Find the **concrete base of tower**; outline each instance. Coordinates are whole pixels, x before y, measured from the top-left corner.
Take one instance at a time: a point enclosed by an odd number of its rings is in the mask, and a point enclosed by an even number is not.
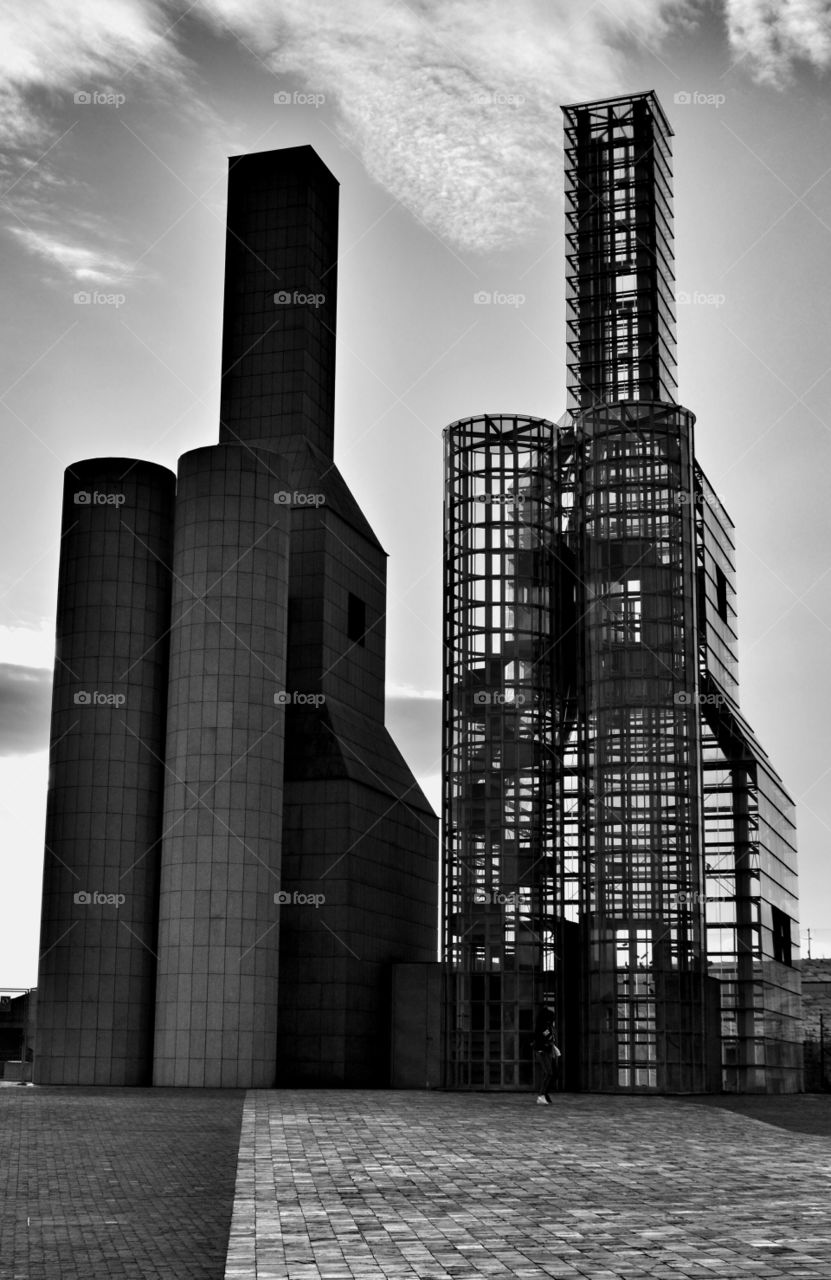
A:
[[[390,1083],[390,1033],[391,968],[394,963],[435,961],[437,906],[437,819],[383,726],[331,700],[322,709],[294,710],[287,720],[286,780],[284,806],[277,1083],[284,1085],[383,1087]]]

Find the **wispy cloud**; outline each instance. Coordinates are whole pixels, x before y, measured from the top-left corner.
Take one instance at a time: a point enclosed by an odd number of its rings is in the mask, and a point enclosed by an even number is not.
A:
[[[600,4],[586,14],[574,0],[558,4],[555,17],[533,0],[520,0],[508,7],[499,0],[414,0],[410,4],[359,0],[337,9],[326,0],[288,0],[266,12],[259,0],[207,0],[201,9],[238,34],[275,74],[296,74],[310,91],[323,92],[335,108],[341,133],[362,159],[371,176],[439,236],[459,247],[486,250],[509,246],[541,225],[557,185],[560,104],[616,87],[623,61],[610,41],[611,30],[624,39],[627,27]],[[641,0],[629,18],[629,26],[642,31],[647,9],[654,20],[668,6]]]
[[[37,231],[30,228],[12,226],[7,229],[30,251],[60,269],[77,282],[106,286],[125,283],[135,276],[134,267],[129,261],[119,258],[108,249],[100,246],[76,243],[52,233]]]
[[[27,6],[5,5],[0,12],[0,42],[4,51],[0,75],[7,91],[15,91],[22,97],[31,91],[43,90],[52,95],[89,89],[91,81],[105,82],[116,78],[121,83],[125,75],[137,70],[141,77],[169,78],[181,73],[187,64],[170,36],[171,22],[165,5],[157,0],[35,0]]]
[[[831,66],[831,4],[826,0],[724,0],[730,44],[737,56],[746,61],[751,75],[759,82],[781,88],[791,80],[795,64],[804,62],[821,71]]]
[[[168,94],[194,119],[196,65],[182,48],[199,21],[239,43],[275,76],[275,89],[290,75],[309,92],[324,93],[340,134],[376,181],[439,238],[462,249],[488,251],[510,247],[550,221],[551,193],[560,188],[560,104],[629,89],[629,55],[645,48],[659,56],[669,38],[690,32],[705,7],[697,0],[556,0],[368,0],[354,0],[339,6],[325,0],[207,0],[174,10],[165,0],[33,0],[29,5],[0,8],[0,136],[30,164],[49,138],[49,111],[78,90]],[[730,45],[748,73],[761,82],[781,87],[800,61],[822,70],[831,64],[830,0],[723,0]],[[21,243],[82,279],[102,279],[77,272],[110,271],[86,243],[78,246],[54,225],[45,239],[38,226]],[[196,58],[198,38],[187,49]]]

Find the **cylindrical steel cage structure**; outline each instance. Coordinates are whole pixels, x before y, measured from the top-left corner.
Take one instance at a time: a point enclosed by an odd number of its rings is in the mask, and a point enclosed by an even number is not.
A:
[[[703,951],[701,799],[693,508],[692,441],[693,415],[679,406],[638,401],[604,405],[584,412],[575,421],[582,516],[572,530],[580,593],[585,782],[587,811],[582,865],[584,900],[585,1037],[583,1047],[585,1087],[595,1090],[697,1091],[707,1087],[707,982]]]
[[[449,973],[449,1070],[451,1087],[507,1089],[530,1085],[532,1070],[529,1036],[538,1002],[555,999],[555,921],[554,846],[550,799],[555,760],[552,752],[554,705],[551,635],[554,424],[544,419],[513,416],[482,416],[456,422],[446,429],[445,621],[444,828],[445,887],[444,944]]]

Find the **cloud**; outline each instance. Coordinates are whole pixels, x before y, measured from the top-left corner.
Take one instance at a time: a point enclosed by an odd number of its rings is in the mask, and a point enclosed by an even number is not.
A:
[[[551,193],[559,188],[560,104],[618,88],[623,60],[610,40],[641,36],[648,27],[652,41],[664,31],[663,13],[679,6],[637,0],[624,22],[601,4],[585,14],[577,0],[559,3],[555,15],[534,0],[519,0],[507,7],[502,0],[422,0],[409,4],[379,4],[377,0],[358,0],[337,9],[326,0],[289,0],[264,12],[261,0],[206,0],[201,11],[240,34],[276,75],[298,74],[309,91],[323,92],[335,108],[343,137],[360,156],[370,175],[433,232],[453,246],[484,251],[508,247],[535,232],[550,216]]]
[[[0,12],[0,43],[3,47],[2,82],[8,92],[14,90],[23,98],[29,91],[41,89],[52,95],[88,89],[92,81],[118,80],[137,69],[141,77],[168,78],[182,72],[186,63],[169,34],[171,24],[159,0],[34,0],[28,7],[5,5]]]
[[[747,60],[750,73],[757,82],[781,88],[790,81],[795,62],[806,62],[817,70],[826,70],[831,63],[831,6],[827,0],[725,0],[728,37],[732,48],[739,57]]]
[[[631,51],[659,51],[665,41],[691,30],[703,8],[700,0],[565,0],[358,0],[338,6],[319,0],[201,0],[187,11],[188,23],[163,0],[35,0],[26,7],[7,5],[0,8],[0,132],[16,160],[47,170],[39,155],[57,139],[49,114],[73,92],[117,88],[132,101],[142,94],[171,100],[205,132],[216,121],[195,92],[196,66],[180,47],[199,21],[243,44],[275,77],[275,88],[291,75],[306,91],[324,94],[345,144],[354,150],[373,179],[450,248],[486,252],[509,248],[550,225],[552,196],[561,188],[561,104],[628,90]],[[824,70],[831,62],[828,0],[723,0],[731,47],[758,81],[781,87],[799,61]],[[76,242],[55,224],[44,238],[37,227],[22,244],[80,279],[99,282],[116,279],[119,257]]]
[[[103,286],[123,283],[134,275],[133,265],[117,257],[111,252],[103,248],[73,243],[48,232],[39,232],[32,229],[12,226],[7,229],[30,251],[60,268],[74,280]]]
[[[41,751],[48,746],[51,702],[52,671],[4,663],[0,663],[0,756],[19,756]]]

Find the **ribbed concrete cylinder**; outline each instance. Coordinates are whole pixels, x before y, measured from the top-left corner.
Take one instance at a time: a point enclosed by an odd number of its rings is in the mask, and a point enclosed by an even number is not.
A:
[[[270,1087],[275,1075],[279,926],[283,760],[285,711],[274,695],[284,693],[288,567],[287,508],[274,503],[274,467],[269,455],[232,444],[194,450],[180,458],[174,533],[173,590],[163,846],[160,897],[154,1084],[200,1087]]]
[[[57,616],[57,654],[54,679],[38,993],[38,1017],[34,1077],[38,1084],[137,1086],[149,1084],[151,1074],[159,851],[162,802],[174,475],[163,467],[123,457],[77,462],[65,472]]]

